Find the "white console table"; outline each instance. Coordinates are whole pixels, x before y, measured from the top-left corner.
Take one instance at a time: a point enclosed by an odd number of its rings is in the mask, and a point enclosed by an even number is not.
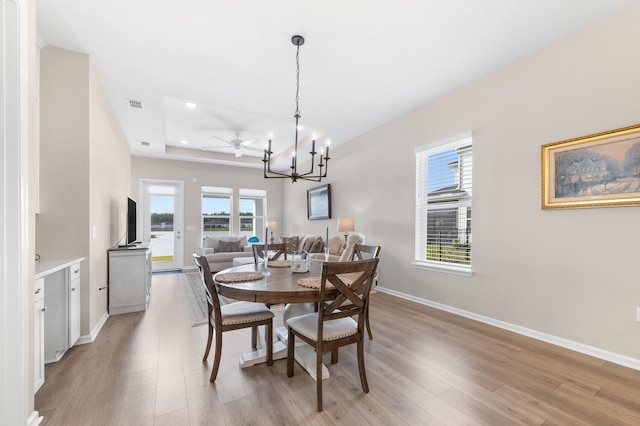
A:
[[[44,364],[58,361],[70,347],[74,345],[80,336],[80,330],[81,298],[80,263],[85,260],[84,256],[75,258],[45,259],[35,264],[35,293],[34,300],[35,304],[34,339],[34,393],[44,382]]]
[[[109,275],[108,282],[109,314],[113,315],[146,310],[150,295],[151,279],[151,252],[150,243],[142,243],[132,247],[113,248],[108,251],[109,266],[108,271]]]

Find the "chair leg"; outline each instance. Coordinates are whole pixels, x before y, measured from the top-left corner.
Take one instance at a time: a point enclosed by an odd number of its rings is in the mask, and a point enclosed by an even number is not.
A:
[[[269,366],[273,365],[273,321],[271,318],[265,327],[266,331],[267,361],[267,365]]]
[[[206,362],[210,351],[210,346],[211,346],[214,329],[211,323],[212,322],[209,322],[208,331],[208,339],[203,358],[202,362]]]
[[[252,329],[251,339],[252,349],[257,349],[257,338],[258,328],[257,326],[253,326]]]
[[[213,383],[216,379],[221,359],[222,345],[222,332],[217,330],[216,331],[215,354],[213,367],[212,372],[210,378],[210,382]]]
[[[365,323],[367,330],[369,338],[370,339],[372,340],[373,339],[370,325],[369,316],[369,304],[367,304],[365,314]]]
[[[322,351],[320,347],[316,347],[316,376],[317,398],[317,411],[323,411],[322,386],[322,365],[323,367],[322,358]]]
[[[288,332],[287,347],[287,376],[291,378],[294,374],[294,356],[295,336],[290,327]]]
[[[331,362],[334,364],[338,363],[338,348],[336,348],[332,350],[331,355]]]
[[[366,376],[364,358],[364,340],[361,338],[357,343],[357,351],[358,365],[360,376],[362,387],[364,392],[367,393],[369,392],[368,384]]]

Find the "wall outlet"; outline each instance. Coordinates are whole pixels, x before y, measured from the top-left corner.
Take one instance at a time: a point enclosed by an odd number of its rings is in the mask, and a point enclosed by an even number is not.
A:
[[[92,237],[93,239],[97,238],[97,229],[96,227],[92,227]]]
[[[636,311],[636,321],[639,322],[640,322],[640,307],[638,307]]]

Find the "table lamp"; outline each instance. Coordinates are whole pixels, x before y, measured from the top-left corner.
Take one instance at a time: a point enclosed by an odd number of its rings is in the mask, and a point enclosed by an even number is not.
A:
[[[347,242],[348,232],[353,231],[354,231],[354,222],[353,218],[340,218],[338,221],[338,232],[344,232],[344,242],[343,249],[346,248]]]
[[[274,239],[273,230],[277,229],[277,222],[275,221],[268,221],[267,224],[268,229],[269,227],[270,233],[270,239],[269,243],[272,244],[274,243]]]

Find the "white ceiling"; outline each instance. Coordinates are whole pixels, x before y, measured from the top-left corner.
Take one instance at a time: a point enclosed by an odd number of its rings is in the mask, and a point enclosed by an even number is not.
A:
[[[301,137],[307,144],[313,131],[321,144],[328,138],[334,147],[568,36],[640,1],[636,0],[236,0],[37,0],[37,30],[49,45],[89,54],[135,155],[261,167],[261,153],[243,150],[242,158],[235,158],[233,148],[203,152],[201,148],[226,144],[211,136],[232,140],[239,131],[241,140],[255,140],[249,145],[263,150],[269,131],[274,133],[273,152],[280,154],[283,165],[290,154],[294,138],[295,84],[295,47],[290,40],[293,34],[303,35],[307,41],[300,49],[300,109],[304,126]],[[131,108],[129,100],[142,101],[142,109]],[[184,101],[193,101],[199,106],[192,110],[185,108]]]

